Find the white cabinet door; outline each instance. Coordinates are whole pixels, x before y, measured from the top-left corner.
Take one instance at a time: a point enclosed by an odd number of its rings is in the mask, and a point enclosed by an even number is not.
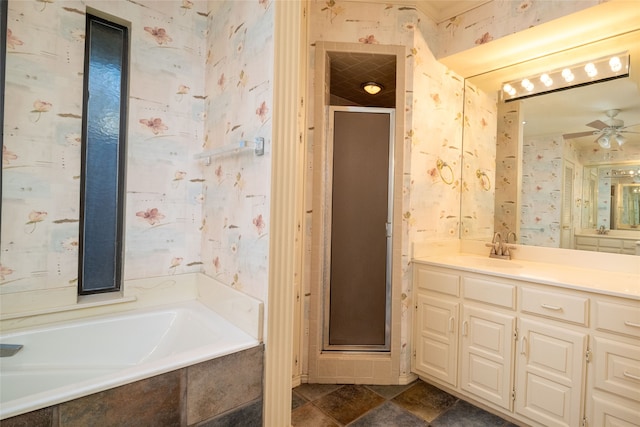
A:
[[[558,327],[525,318],[520,320],[519,345],[516,371],[516,412],[532,419],[547,427],[572,426],[579,426],[581,421],[581,407],[587,338],[586,334],[574,331],[566,327]]]
[[[592,408],[592,417],[587,425],[597,427],[636,427],[640,426],[640,405],[636,402],[625,401],[614,396],[608,395],[601,395],[595,394],[590,396]]]
[[[455,387],[457,378],[457,353],[458,347],[457,326],[459,303],[422,294],[418,294],[417,299],[415,345],[415,362],[414,370],[419,374],[423,374],[440,380]]]
[[[464,304],[461,331],[462,338],[461,345],[461,388],[485,400],[508,410],[512,409],[511,391],[513,387],[512,376],[515,321],[515,316]]]

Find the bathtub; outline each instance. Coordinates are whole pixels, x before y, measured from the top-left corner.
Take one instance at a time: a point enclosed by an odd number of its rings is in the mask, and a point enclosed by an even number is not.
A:
[[[0,344],[23,344],[23,348],[13,356],[0,358],[0,420],[50,406],[227,355],[257,346],[261,342],[236,326],[196,299],[169,305],[74,320],[0,335]]]

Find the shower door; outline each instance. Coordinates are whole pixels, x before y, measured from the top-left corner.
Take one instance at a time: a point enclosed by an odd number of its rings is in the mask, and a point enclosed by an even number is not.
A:
[[[329,190],[326,202],[325,211],[328,227],[325,243],[326,256],[324,292],[324,311],[323,346],[325,351],[389,351],[390,345],[391,241],[394,108],[330,107],[326,175]]]

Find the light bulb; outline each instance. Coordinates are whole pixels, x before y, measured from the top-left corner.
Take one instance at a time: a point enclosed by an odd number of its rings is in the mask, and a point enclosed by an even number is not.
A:
[[[568,83],[573,81],[575,77],[574,76],[570,69],[566,68],[568,69],[564,69],[561,74],[564,80]]]
[[[503,87],[503,89],[505,92],[511,96],[514,96],[516,93],[516,89],[509,84],[505,84]]]
[[[540,76],[540,81],[547,87],[551,86],[553,84],[553,80],[549,77],[549,75],[545,73]]]
[[[521,84],[523,88],[530,92],[534,89],[534,85],[528,79],[524,79]]]
[[[609,61],[609,65],[611,69],[613,72],[617,72],[621,70],[622,66],[622,64],[619,58],[617,57],[612,57]]]
[[[599,145],[603,148],[607,149],[611,147],[609,137],[606,135],[602,135],[597,141]]]
[[[615,137],[615,139],[619,146],[621,146],[626,142],[626,138],[622,135],[620,134],[616,134]]]
[[[595,77],[598,73],[596,66],[592,63],[587,63],[584,68],[586,73],[589,77]]]

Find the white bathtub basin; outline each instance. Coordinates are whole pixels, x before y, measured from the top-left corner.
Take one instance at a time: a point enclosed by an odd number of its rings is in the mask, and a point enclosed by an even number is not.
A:
[[[260,342],[196,300],[150,309],[144,309],[55,324],[0,336],[0,343],[23,344],[23,349],[13,356],[0,358],[0,419],[48,406],[208,360],[255,346]]]

